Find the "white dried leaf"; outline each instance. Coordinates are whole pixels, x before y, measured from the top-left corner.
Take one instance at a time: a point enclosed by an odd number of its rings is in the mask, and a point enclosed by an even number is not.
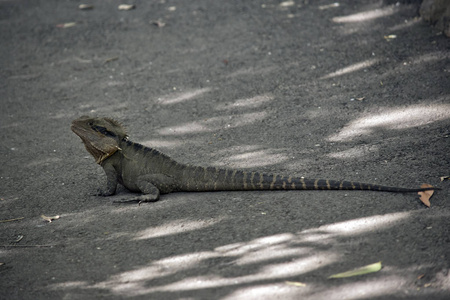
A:
[[[127,10],[125,11],[134,9],[137,7],[134,5],[126,4],[122,4],[118,6],[118,10]]]

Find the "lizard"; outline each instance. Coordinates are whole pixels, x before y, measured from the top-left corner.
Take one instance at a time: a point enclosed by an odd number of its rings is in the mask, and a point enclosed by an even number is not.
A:
[[[114,202],[151,202],[159,200],[161,194],[176,192],[240,191],[257,190],[365,190],[404,193],[440,189],[432,186],[419,188],[404,188],[357,182],[322,179],[309,179],[302,177],[286,176],[267,173],[215,167],[205,167],[179,163],[168,156],[155,149],[130,141],[126,130],[122,124],[111,118],[82,116],[72,121],[71,130],[80,137],[87,151],[95,158],[96,162],[103,168],[107,178],[106,190],[99,189],[98,195],[107,196],[115,195],[118,183],[132,192],[142,193],[141,195],[122,201]]]

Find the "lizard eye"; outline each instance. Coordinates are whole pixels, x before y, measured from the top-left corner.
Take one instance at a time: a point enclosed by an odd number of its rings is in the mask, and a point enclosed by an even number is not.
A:
[[[109,131],[104,127],[100,126],[95,126],[95,130],[99,132],[104,135],[109,136],[115,137],[116,135],[113,133]]]

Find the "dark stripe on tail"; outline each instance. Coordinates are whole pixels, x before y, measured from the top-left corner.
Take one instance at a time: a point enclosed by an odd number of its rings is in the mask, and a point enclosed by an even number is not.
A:
[[[180,186],[180,190],[187,191],[222,191],[245,190],[347,190],[366,190],[392,192],[416,192],[428,190],[439,190],[433,187],[412,189],[371,184],[348,181],[341,181],[321,179],[308,179],[300,177],[286,177],[281,175],[226,169],[183,166],[183,182]]]

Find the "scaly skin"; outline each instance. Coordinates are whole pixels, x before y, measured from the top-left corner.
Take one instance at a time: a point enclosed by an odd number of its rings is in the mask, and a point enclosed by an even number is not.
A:
[[[117,184],[120,183],[132,192],[139,192],[143,194],[124,202],[145,202],[158,201],[160,194],[183,191],[189,192],[214,191],[272,190],[365,190],[391,192],[416,192],[428,190],[435,190],[439,188],[431,187],[414,189],[394,187],[348,181],[340,181],[321,179],[308,179],[301,177],[286,176],[256,172],[251,172],[210,167],[191,166],[179,163],[157,150],[129,141],[126,131],[121,124],[111,118],[97,118],[84,116],[72,121],[71,130],[81,138],[87,150],[103,168],[107,176],[107,189],[99,193],[104,196],[115,195]]]

